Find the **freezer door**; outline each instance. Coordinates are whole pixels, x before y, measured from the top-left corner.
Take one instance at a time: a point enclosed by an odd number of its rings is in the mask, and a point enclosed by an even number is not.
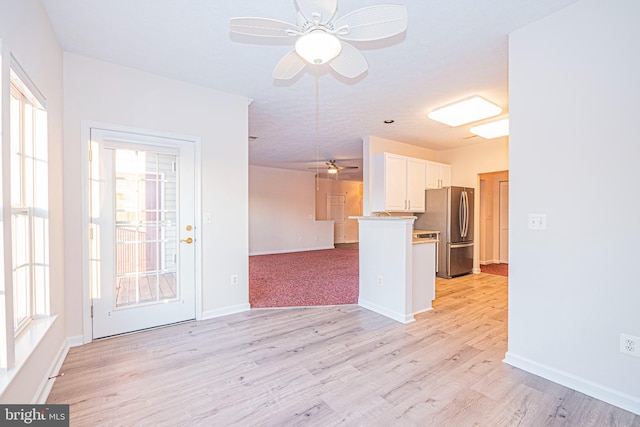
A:
[[[465,190],[467,194],[466,196],[467,208],[466,206],[467,212],[467,216],[468,220],[467,225],[465,239],[467,241],[474,241],[474,188],[466,188]]]
[[[447,271],[447,277],[454,277],[472,272],[473,268],[473,243],[466,243],[462,244],[448,244]]]

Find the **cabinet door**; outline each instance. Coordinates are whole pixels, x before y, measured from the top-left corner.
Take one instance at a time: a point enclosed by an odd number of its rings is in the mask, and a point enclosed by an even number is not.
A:
[[[411,212],[425,212],[425,185],[426,161],[418,159],[408,158],[406,159],[407,169],[406,180],[407,210]]]
[[[406,209],[406,179],[407,173],[406,158],[402,156],[390,154],[385,154],[385,165],[384,169],[385,179],[385,210],[392,211],[402,211]]]
[[[441,164],[439,169],[440,171],[440,188],[445,187],[450,187],[451,185],[451,165],[443,164]]]
[[[425,187],[428,189],[435,189],[440,188],[439,185],[440,174],[439,173],[439,164],[432,162],[426,162]]]

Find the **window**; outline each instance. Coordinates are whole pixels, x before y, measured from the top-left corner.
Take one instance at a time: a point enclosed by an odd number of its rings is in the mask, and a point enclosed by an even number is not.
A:
[[[34,95],[39,93],[21,69],[12,65],[10,96],[10,128],[11,154],[10,169],[13,288],[13,326],[16,335],[22,331],[34,317],[49,314],[48,199],[48,174],[47,119],[43,99]]]

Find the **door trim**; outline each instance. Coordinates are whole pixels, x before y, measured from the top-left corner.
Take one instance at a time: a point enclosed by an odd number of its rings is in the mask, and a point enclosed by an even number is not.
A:
[[[162,131],[145,129],[87,120],[81,120],[81,172],[83,185],[82,192],[81,268],[82,282],[82,344],[92,342],[91,298],[89,276],[89,234],[90,222],[88,206],[90,200],[89,187],[89,148],[92,128],[96,128],[111,131],[139,134],[149,137],[163,139],[175,139],[193,143],[195,160],[194,167],[195,190],[194,188],[195,240],[202,242],[201,217],[201,176],[202,171],[201,162],[201,138],[197,136],[171,133]],[[198,245],[195,252],[195,312],[196,320],[201,320],[203,315],[202,304],[202,245]],[[73,342],[79,342],[76,338]]]

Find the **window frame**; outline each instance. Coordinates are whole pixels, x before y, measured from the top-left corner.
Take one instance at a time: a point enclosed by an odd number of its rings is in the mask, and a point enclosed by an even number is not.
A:
[[[10,143],[9,176],[10,184],[6,190],[10,190],[11,234],[12,301],[8,302],[13,308],[13,315],[6,322],[12,322],[14,340],[28,328],[32,320],[50,315],[48,252],[49,240],[48,215],[48,130],[46,108],[46,100],[14,58],[11,57],[9,84],[9,132]],[[22,280],[17,279],[17,269],[27,270]],[[23,217],[23,225],[21,230],[16,225],[18,217]],[[13,118],[14,111],[18,110],[18,119]],[[17,256],[18,248],[23,253],[22,257]],[[16,241],[23,238],[20,248]],[[14,102],[18,102],[18,107],[14,110]],[[5,253],[5,266],[9,255]],[[20,265],[15,264],[20,257]],[[38,149],[45,151],[39,154]],[[36,255],[36,250],[42,252]],[[18,139],[17,145],[14,138]]]

